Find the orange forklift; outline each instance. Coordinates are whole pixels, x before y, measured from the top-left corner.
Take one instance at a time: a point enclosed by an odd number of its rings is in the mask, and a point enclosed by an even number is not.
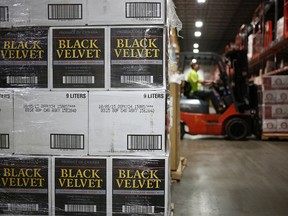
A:
[[[261,133],[260,121],[258,113],[257,88],[254,84],[249,83],[248,63],[247,56],[247,51],[243,50],[234,50],[226,53],[224,58],[214,53],[200,53],[196,54],[192,53],[180,53],[180,63],[182,63],[182,67],[189,61],[194,58],[201,62],[201,60],[205,60],[214,61],[214,64],[217,65],[220,72],[220,77],[216,84],[212,86],[213,90],[218,97],[220,104],[222,104],[222,109],[221,113],[209,113],[209,105],[207,102],[197,98],[188,99],[184,97],[181,97],[180,102],[180,120],[181,138],[182,140],[186,133],[193,135],[222,135],[232,140],[243,140],[252,135],[253,134],[259,137]]]

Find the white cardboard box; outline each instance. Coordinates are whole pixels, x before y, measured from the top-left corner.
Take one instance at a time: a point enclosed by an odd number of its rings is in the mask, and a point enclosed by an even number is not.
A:
[[[16,27],[23,26],[56,26],[79,25],[83,25],[87,24],[87,0],[10,0],[11,4],[13,5],[11,15],[11,25]]]
[[[288,91],[287,89],[285,90],[275,90],[277,95],[276,102],[282,104],[288,104]]]
[[[73,26],[96,25],[136,25],[159,24],[164,25],[166,18],[166,0],[93,0],[4,0],[4,2],[0,4],[3,8],[3,15],[1,14],[3,18],[3,27],[18,26]]]
[[[286,75],[276,75],[274,76],[264,76],[263,79],[263,90],[268,90],[275,89],[273,90],[282,89],[288,89],[288,76]]]
[[[0,5],[0,15],[1,19],[0,24],[0,28],[8,28],[14,26],[18,26],[25,25],[29,23],[30,9],[27,3],[23,0],[1,0]]]
[[[4,215],[32,215],[36,216],[43,215],[50,215],[51,193],[51,177],[50,173],[51,165],[50,157],[40,156],[42,157],[23,156],[17,155],[19,156],[0,156],[0,204],[0,212]]]
[[[52,192],[52,215],[107,215],[107,205],[112,202],[108,200],[108,194],[107,190],[111,188],[111,180],[107,177],[108,175],[107,158],[101,157],[91,157],[87,156],[83,157],[73,157],[53,157],[52,164],[52,177],[53,181]],[[74,210],[77,209],[77,212]]]
[[[288,131],[288,119],[277,119],[277,132],[283,132],[287,133]]]
[[[11,9],[11,3],[7,0],[5,1],[1,1],[0,4],[0,28],[7,28],[11,27],[11,21],[10,17]]]
[[[13,138],[13,91],[0,91],[0,142],[0,154],[14,153]]]
[[[132,154],[149,155],[154,154],[161,155],[165,154],[165,119],[166,93],[163,89],[162,91],[100,91],[89,92],[89,154],[92,155],[103,154],[107,155],[118,154]]]
[[[112,215],[160,215],[167,216],[169,207],[168,205],[170,180],[169,156],[161,157],[154,156],[156,157],[112,157],[112,183],[111,181],[112,189]]]
[[[262,95],[263,100],[263,104],[273,104],[277,103],[277,97],[278,99],[277,92],[278,91],[272,90],[266,90],[264,91],[263,92],[263,97]]]
[[[264,133],[267,132],[277,132],[277,120],[275,119],[263,119],[262,128],[262,129]]]
[[[15,91],[14,116],[14,140],[15,152],[18,154],[40,154],[69,155],[86,155],[88,152],[88,92],[57,92],[30,90]]]
[[[283,38],[284,28],[284,21],[285,23],[284,17],[282,17],[277,21],[277,25],[276,28],[277,26],[276,35],[276,39],[279,39]]]
[[[88,1],[87,5],[88,7],[87,11],[88,15],[88,24],[91,25],[133,25],[161,24],[165,24],[166,14],[166,0],[96,0],[86,0]]]
[[[287,104],[272,104],[270,105],[263,105],[264,110],[263,117],[265,119],[274,118],[272,119],[283,118],[288,118],[288,108]]]

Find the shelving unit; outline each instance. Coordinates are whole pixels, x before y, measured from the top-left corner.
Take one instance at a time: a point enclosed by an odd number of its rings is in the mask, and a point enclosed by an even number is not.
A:
[[[284,126],[288,123],[287,118],[288,114],[277,115],[277,109],[282,106],[288,106],[286,102],[277,100],[271,102],[264,97],[270,94],[278,98],[279,94],[283,94],[283,89],[288,91],[288,86],[282,86],[278,88],[272,89],[265,87],[264,79],[272,79],[271,76],[277,76],[281,80],[286,80],[285,75],[288,75],[288,0],[278,0],[274,1],[265,1],[261,3],[255,11],[252,21],[253,31],[252,35],[253,39],[258,38],[257,44],[253,40],[252,56],[249,60],[249,69],[251,77],[250,81],[254,81],[255,76],[259,82],[257,84],[262,84],[258,89],[259,101],[261,102],[258,104],[259,110],[259,115],[260,123],[262,126],[262,133],[261,138],[264,139],[276,138],[281,139],[287,139],[288,135],[288,128]],[[268,111],[270,115],[266,115]]]
[[[258,85],[258,110],[259,126],[260,124],[262,129],[261,138],[264,139],[274,138],[283,139],[287,139],[288,135],[288,114],[285,107],[288,107],[288,100],[285,99],[288,95],[288,10],[288,0],[276,0],[274,1],[263,1],[255,10],[250,24],[246,24],[241,27],[237,36],[234,44],[230,44],[226,50],[233,49],[248,49],[249,82]],[[273,100],[270,100],[265,97],[271,97],[272,94],[277,99]],[[267,85],[266,81],[270,82],[271,86]],[[282,84],[278,86],[277,82]],[[284,95],[284,100],[282,98],[283,93]]]

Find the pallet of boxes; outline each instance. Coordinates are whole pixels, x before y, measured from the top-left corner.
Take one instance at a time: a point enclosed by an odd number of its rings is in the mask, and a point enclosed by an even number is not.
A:
[[[263,87],[262,91],[263,97],[262,105],[260,108],[260,112],[262,116],[262,124],[263,128],[262,139],[277,138],[288,138],[288,75],[275,75],[273,76],[263,76]]]
[[[169,154],[166,147],[165,118],[166,114],[166,52],[165,1],[125,0],[5,0],[0,2],[0,152],[0,215],[143,215],[169,215]]]

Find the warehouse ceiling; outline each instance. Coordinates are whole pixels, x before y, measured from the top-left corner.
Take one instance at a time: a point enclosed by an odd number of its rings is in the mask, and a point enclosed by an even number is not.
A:
[[[253,14],[258,5],[263,1],[261,0],[208,0],[204,3],[198,3],[197,0],[173,0],[176,7],[177,14],[183,25],[183,29],[179,32],[183,39],[179,38],[181,52],[186,51],[193,51],[193,43],[198,43],[200,52],[215,52],[221,54],[223,54],[226,45],[235,41],[235,37],[243,23],[247,24],[251,22]],[[203,21],[203,27],[199,28],[195,27],[195,20],[199,20]],[[196,30],[200,30],[202,34],[201,37],[197,38],[193,35]]]

